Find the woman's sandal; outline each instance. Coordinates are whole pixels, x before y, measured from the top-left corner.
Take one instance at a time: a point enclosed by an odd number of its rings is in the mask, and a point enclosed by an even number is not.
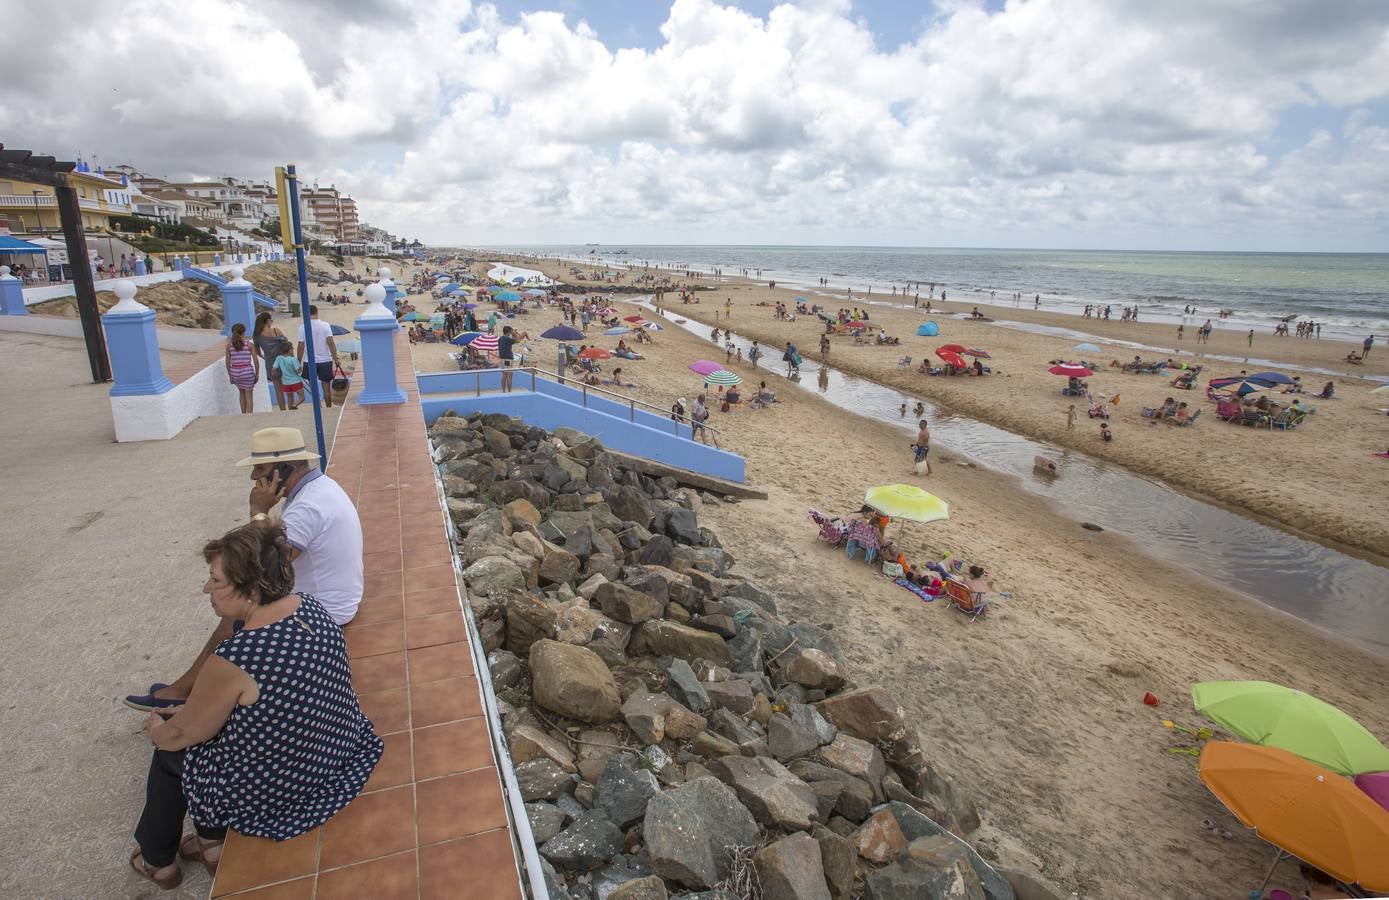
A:
[[[205,843],[195,832],[184,837],[179,847],[179,855],[182,859],[201,862],[209,875],[215,875],[220,859],[221,852],[224,842],[211,842]],[[208,859],[208,852],[216,850],[216,857]]]
[[[152,882],[162,890],[171,890],[176,888],[181,884],[183,876],[182,870],[176,864],[172,865],[172,872],[163,876],[156,875],[162,869],[150,865],[141,856],[140,850],[138,848],[131,854],[130,863],[132,870],[145,879]]]

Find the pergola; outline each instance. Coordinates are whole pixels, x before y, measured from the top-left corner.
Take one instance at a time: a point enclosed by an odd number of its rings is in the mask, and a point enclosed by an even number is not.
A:
[[[61,223],[70,258],[76,298],[93,380],[98,383],[110,381],[112,377],[82,222],[77,190],[69,181],[68,174],[77,167],[74,161],[59,161],[50,156],[38,156],[27,150],[10,149],[0,142],[0,176],[54,188]]]

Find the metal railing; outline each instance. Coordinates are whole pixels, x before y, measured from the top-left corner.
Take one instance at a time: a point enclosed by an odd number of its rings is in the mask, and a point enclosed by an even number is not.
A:
[[[57,206],[56,197],[52,195],[36,195],[0,194],[0,207],[47,207],[52,208]]]
[[[587,409],[589,392],[604,395],[615,402],[627,404],[629,409],[629,421],[635,424],[635,413],[638,406],[663,418],[668,418],[674,426],[674,433],[680,437],[680,426],[693,430],[688,415],[684,416],[677,420],[669,417],[669,411],[629,396],[599,387],[588,385],[580,381],[571,386],[559,376],[538,368],[526,366],[513,369],[493,369],[461,370],[459,374],[468,375],[475,375],[475,396],[482,396],[482,374],[497,372],[530,373],[530,391],[536,393],[536,376],[545,378],[563,386],[579,390],[582,394],[582,405]],[[707,424],[704,427],[715,436],[719,435],[719,430]]]

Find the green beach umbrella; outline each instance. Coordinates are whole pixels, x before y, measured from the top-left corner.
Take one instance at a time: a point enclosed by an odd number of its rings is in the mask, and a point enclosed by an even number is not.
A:
[[[733,386],[742,383],[742,378],[734,372],[720,369],[716,371],[711,372],[704,377],[704,381],[708,384]]]
[[[1273,683],[1258,681],[1218,681],[1193,684],[1191,690],[1195,708],[1230,731],[1253,743],[1281,748],[1345,776],[1389,770],[1389,749],[1354,719],[1339,709],[1306,693]]]

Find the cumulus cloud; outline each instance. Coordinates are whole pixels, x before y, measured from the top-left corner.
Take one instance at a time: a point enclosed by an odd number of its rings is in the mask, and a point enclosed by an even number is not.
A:
[[[10,21],[10,35],[65,34],[67,41],[15,41],[0,94],[0,131],[7,143],[67,156],[80,150],[170,175],[265,174],[277,162],[296,161],[307,175],[352,190],[371,222],[429,241],[483,243],[514,241],[773,242],[1378,249],[1386,236],[1385,124],[1380,113],[1389,90],[1389,8],[1374,0],[1256,2],[1011,0],[1000,10],[955,0],[888,45],[846,0],[786,1],[762,17],[714,0],[673,0],[654,47],[620,47],[573,14],[536,8],[514,17],[466,0],[422,4],[393,0],[132,0],[117,17],[93,0],[43,4],[21,0]],[[1293,149],[1273,149],[1279,127],[1305,109],[1329,112],[1337,127],[1308,132]]]

